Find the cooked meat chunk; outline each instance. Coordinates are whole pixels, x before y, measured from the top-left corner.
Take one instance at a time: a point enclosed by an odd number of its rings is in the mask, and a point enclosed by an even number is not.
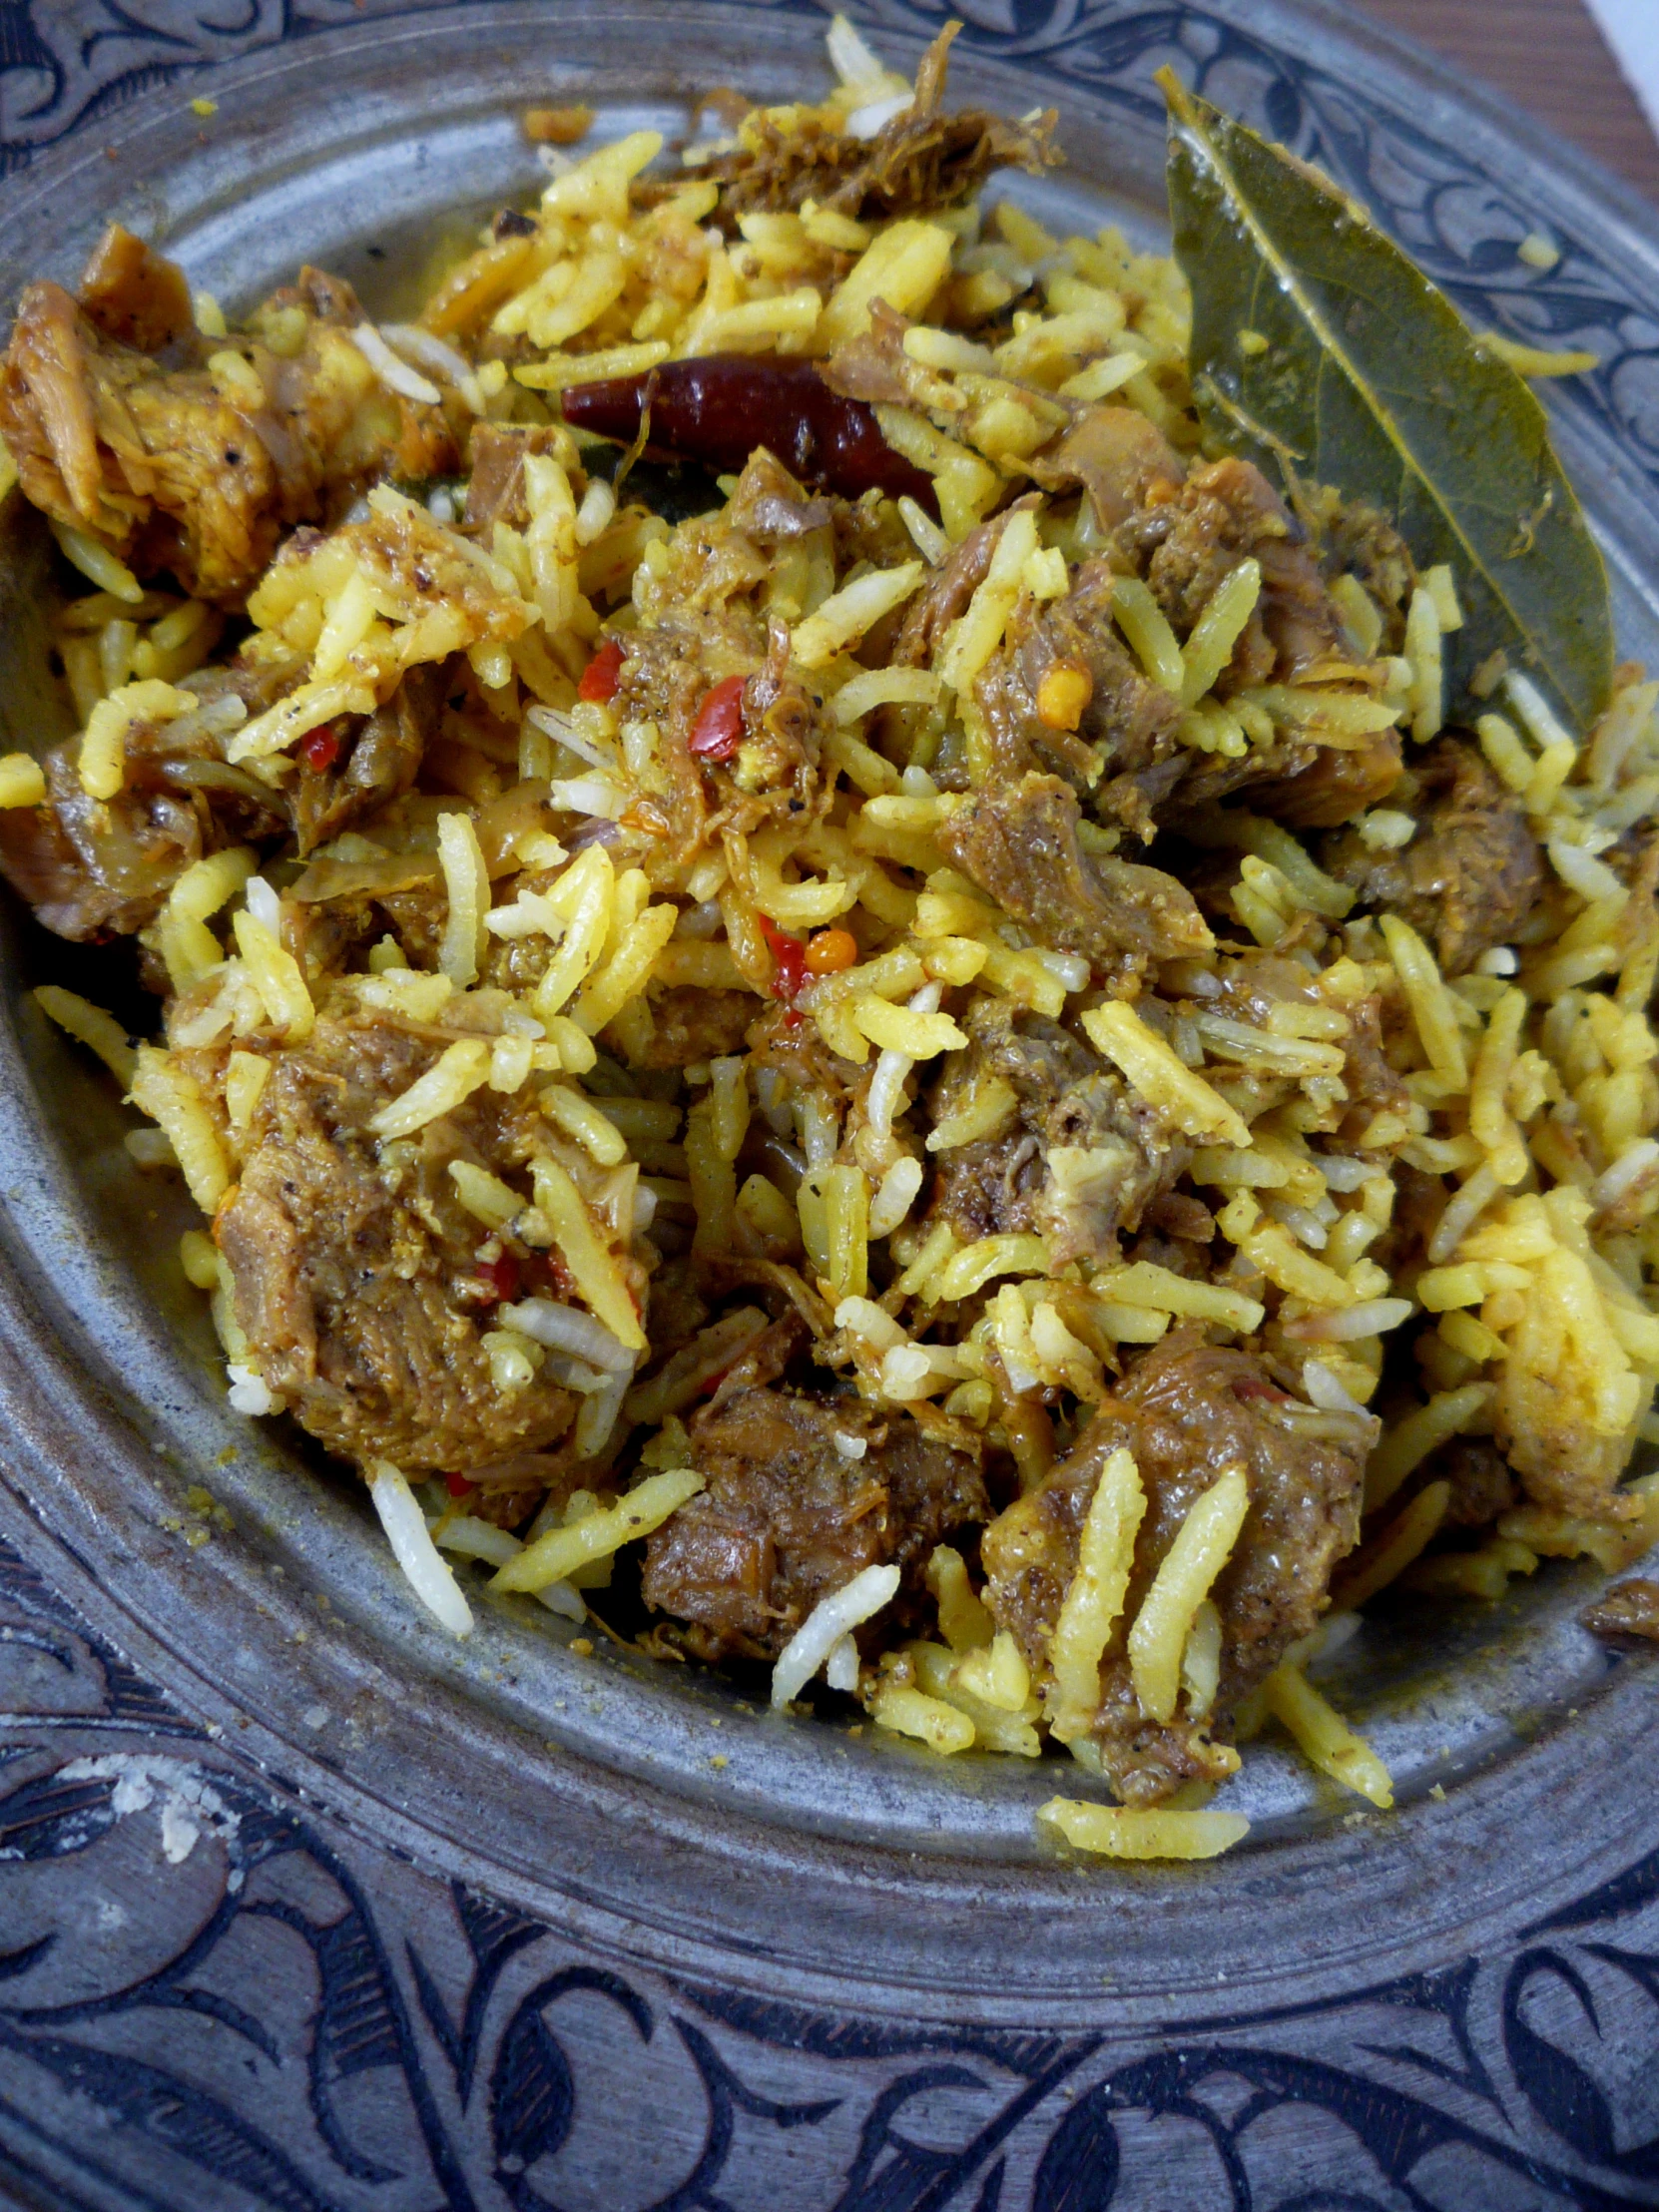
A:
[[[962,1242],[1003,1233],[1042,1233],[1056,1268],[1075,1258],[1114,1261],[1121,1233],[1135,1231],[1147,1207],[1187,1166],[1191,1154],[1088,1047],[1057,1024],[997,1002],[979,1005],[966,1016],[971,1042],[966,1051],[952,1054],[928,1105],[935,1122],[964,1109],[988,1082],[1000,1081],[1011,1094],[1002,1127],[989,1135],[938,1153],[930,1219],[947,1221]]]
[[[1287,772],[1249,785],[1251,810],[1296,829],[1335,829],[1385,800],[1399,780],[1403,764],[1399,733],[1389,729],[1355,747],[1318,746],[1307,759],[1305,749],[1298,749],[1295,763],[1287,763]]]
[[[295,288],[276,295],[261,315],[288,314],[277,351],[261,336],[225,340],[207,363],[172,366],[112,330],[175,342],[177,298],[167,266],[108,239],[92,259],[85,306],[53,282],[25,287],[0,372],[0,430],[17,464],[25,496],[51,518],[94,535],[144,574],[169,569],[195,596],[238,606],[269,561],[284,528],[320,517],[381,470],[417,477],[454,466],[456,455],[443,413],[384,390],[340,321],[361,316],[347,286],[305,271]]]
[[[440,1041],[348,1009],[322,1013],[304,1045],[267,1048],[272,1068],[256,1111],[239,1181],[220,1208],[214,1232],[230,1269],[235,1310],[264,1381],[328,1449],[359,1461],[382,1456],[404,1468],[464,1472],[557,1443],[570,1427],[575,1402],[545,1367],[516,1394],[497,1388],[482,1342],[489,1311],[477,1304],[480,1224],[459,1205],[447,1166],[459,1157],[509,1179],[551,1141],[535,1112],[486,1088],[416,1137],[381,1151],[368,1126],[373,1114],[424,1074],[442,1049]],[[205,1093],[215,1087],[204,1055]]]
[[[959,868],[995,898],[1045,946],[1083,954],[1101,974],[1141,972],[1149,962],[1197,954],[1213,949],[1214,937],[1189,893],[1174,877],[1152,867],[1127,863],[1110,854],[1084,854],[1079,842],[1080,810],[1073,790],[1058,778],[1027,774],[1019,783],[992,785],[961,800],[938,832],[938,843]]]
[[[522,531],[531,519],[524,486],[524,459],[530,455],[548,455],[574,463],[575,455],[570,433],[560,425],[511,425],[480,421],[474,424],[468,446],[469,476],[464,514],[464,527],[483,533],[486,544],[496,521]]]
[[[1475,747],[1462,737],[1447,735],[1412,765],[1421,796],[1411,809],[1420,826],[1409,843],[1396,851],[1374,853],[1353,830],[1327,839],[1321,857],[1328,871],[1355,888],[1366,904],[1397,912],[1434,944],[1441,969],[1452,976],[1466,971],[1486,950],[1509,941],[1541,895],[1545,875],[1539,846],[1519,799],[1501,784]]]
[[[1410,1098],[1402,1078],[1386,1059],[1382,1045],[1382,1007],[1380,997],[1371,995],[1352,1003],[1347,1009],[1350,1025],[1349,1035],[1343,1041],[1345,1060],[1343,1079],[1350,1098],[1342,1135],[1358,1140],[1379,1112],[1407,1113]]]
[[[1078,568],[1070,594],[1039,610],[1029,606],[1016,613],[1008,635],[974,683],[975,696],[984,717],[997,777],[1011,780],[1030,770],[1055,771],[1081,791],[1104,777],[1115,780],[1141,775],[1173,754],[1178,707],[1172,695],[1147,680],[1127,652],[1111,623],[1112,571],[1099,560]],[[1080,673],[1088,696],[1074,728],[1068,730],[1045,706],[1044,678],[1059,669]],[[1133,804],[1118,810],[1130,827],[1140,830],[1139,811]]]
[[[1377,1426],[1368,1416],[1321,1412],[1286,1394],[1251,1354],[1205,1345],[1197,1332],[1182,1330],[1142,1356],[1100,1409],[1073,1451],[1038,1488],[1007,1509],[984,1533],[985,1598],[999,1626],[1013,1632],[1040,1682],[1049,1639],[1077,1567],[1079,1534],[1108,1455],[1122,1445],[1134,1453],[1147,1500],[1125,1606],[1103,1660],[1100,1702],[1091,1734],[1111,1785],[1128,1804],[1154,1801],[1191,1777],[1220,1777],[1237,1762],[1210,1734],[1227,1730],[1233,1708],[1319,1620],[1333,1569],[1358,1540],[1364,1462]],[[1221,1678],[1215,1713],[1159,1724],[1147,1720],[1135,1697],[1125,1650],[1127,1631],[1192,1504],[1232,1467],[1244,1470],[1252,1502],[1234,1551],[1211,1591],[1223,1628]]]
[[[667,619],[620,639],[624,652],[613,709],[618,721],[654,721],[662,737],[658,758],[666,788],[637,805],[642,821],[655,833],[669,839],[675,860],[689,863],[707,835],[711,808],[703,770],[687,747],[702,702],[715,683],[734,673],[751,673],[759,656],[759,642],[746,628],[705,619]]]
[[[1506,1463],[1493,1445],[1485,1439],[1458,1437],[1431,1454],[1419,1471],[1422,1482],[1445,1480],[1451,1487],[1445,1517],[1445,1525],[1468,1528],[1484,1528],[1515,1502],[1515,1486]]]
[[[808,494],[805,488],[764,445],[754,451],[734,489],[727,512],[732,527],[759,545],[775,549],[833,522],[835,505],[829,497]]]
[[[1197,621],[1217,589],[1243,558],[1254,557],[1262,569],[1262,590],[1256,613],[1235,651],[1234,664],[1248,681],[1293,680],[1321,661],[1345,658],[1341,619],[1303,532],[1262,472],[1249,462],[1228,458],[1196,468],[1172,499],[1147,510],[1140,526],[1144,540],[1155,543],[1146,578],[1178,632],[1185,635]]]
[[[692,1647],[703,1656],[775,1657],[816,1603],[868,1565],[894,1561],[915,1581],[933,1545],[955,1527],[984,1520],[988,1507],[977,1458],[928,1436],[905,1415],[884,1415],[855,1396],[830,1400],[773,1387],[749,1387],[698,1415],[690,1424],[693,1462],[707,1478],[707,1488],[649,1538],[642,1588],[647,1604],[692,1625]]]
[[[190,288],[183,271],[118,224],[110,224],[83,272],[78,298],[87,316],[105,337],[148,354],[159,355],[168,347],[183,344],[200,349]]]
[[[928,213],[966,200],[994,170],[1015,165],[1035,173],[1062,160],[1051,141],[1056,116],[1048,110],[1033,124],[1013,123],[979,110],[941,114],[949,47],[960,25],[952,22],[934,39],[917,68],[914,100],[868,140],[830,130],[796,110],[786,131],[763,110],[752,111],[739,126],[739,148],[711,159],[699,173],[722,183],[721,212],[729,221],[753,211],[794,211],[810,200],[861,221]]]
[[[914,407],[924,412],[938,393],[939,381],[935,374],[905,352],[904,338],[913,323],[878,297],[872,301],[867,328],[838,344],[819,372],[836,395],[873,405],[884,404]],[[992,536],[1004,517],[993,518]]]
[[[926,666],[952,623],[959,619],[985,575],[1002,532],[1013,512],[1036,505],[1035,495],[1028,494],[994,516],[974,527],[943,561],[909,603],[891,658],[894,666]]]
[[[1614,1643],[1648,1643],[1659,1641],[1659,1583],[1647,1577],[1633,1577],[1611,1587],[1580,1615],[1583,1625],[1594,1634]]]
[[[817,797],[821,752],[820,705],[800,678],[790,673],[791,641],[787,625],[775,619],[770,626],[766,661],[746,685],[742,700],[743,742],[730,770],[734,795],[727,812],[755,826],[769,813],[797,820],[804,829]],[[739,793],[750,802],[747,809],[734,801]]]
[[[747,1029],[756,1016],[758,1000],[745,991],[673,985],[654,995],[650,1003],[655,1027],[646,1066],[679,1068],[742,1051]]]
[[[126,784],[113,801],[94,801],[80,785],[80,736],[53,748],[42,761],[48,796],[40,807],[0,811],[0,869],[49,929],[76,942],[136,932],[153,919],[181,872],[204,854],[238,842],[273,840],[287,829],[286,798],[223,757],[224,737],[194,715],[169,722],[140,721],[129,731],[125,746]],[[275,702],[300,678],[304,664],[270,662],[192,679],[204,706],[236,695],[254,715]]]
[[[412,788],[441,706],[441,671],[420,667],[403,680],[391,701],[368,718],[350,718],[340,736],[340,751],[326,767],[316,767],[301,748],[299,774],[288,799],[300,857]]]
[[[1186,475],[1185,465],[1149,417],[1129,407],[1102,404],[1087,407],[1056,442],[1032,458],[1031,473],[1047,489],[1062,490],[1074,484],[1085,489],[1100,529],[1114,532],[1148,507],[1160,505],[1176,494]]]

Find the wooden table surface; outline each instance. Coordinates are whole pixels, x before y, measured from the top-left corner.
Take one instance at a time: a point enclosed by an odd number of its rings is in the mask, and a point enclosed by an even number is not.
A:
[[[1659,143],[1581,0],[1365,0],[1354,15],[1369,13],[1438,53],[1500,92],[1659,203]]]

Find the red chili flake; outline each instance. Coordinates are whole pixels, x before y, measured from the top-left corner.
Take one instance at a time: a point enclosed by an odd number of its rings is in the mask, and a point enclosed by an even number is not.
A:
[[[474,1486],[468,1478],[458,1472],[448,1472],[445,1477],[446,1486],[450,1496],[457,1499],[467,1496]]]
[[[301,742],[298,749],[303,765],[314,774],[326,774],[335,764],[341,751],[342,735],[338,723],[327,723],[313,730]]]
[[[758,917],[765,938],[776,964],[771,986],[774,996],[791,1003],[802,987],[806,974],[806,945],[804,941],[784,931],[764,913]]]
[[[615,695],[619,687],[624,648],[620,640],[613,638],[606,641],[587,666],[578,684],[578,696],[583,702],[607,704]]]
[[[521,1263],[521,1278],[526,1295],[550,1297],[559,1302],[568,1302],[575,1289],[575,1279],[560,1254],[552,1250],[530,1252]]]
[[[742,699],[747,679],[744,675],[735,675],[724,680],[707,693],[700,707],[688,745],[689,752],[699,758],[720,762],[731,760],[742,744],[744,732]]]
[[[513,1302],[518,1296],[520,1285],[520,1267],[516,1256],[509,1252],[503,1252],[497,1259],[479,1263],[476,1274],[485,1291],[485,1303]]]

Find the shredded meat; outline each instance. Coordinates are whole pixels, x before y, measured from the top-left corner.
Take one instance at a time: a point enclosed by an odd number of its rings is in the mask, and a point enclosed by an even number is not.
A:
[[[1444,1479],[1451,1487],[1444,1519],[1447,1527],[1484,1528],[1515,1502],[1515,1486],[1508,1467],[1497,1449],[1486,1439],[1458,1437],[1433,1452],[1418,1471],[1421,1483]]]
[[[287,801],[276,790],[223,760],[223,739],[200,732],[180,738],[176,723],[145,721],[133,726],[126,739],[126,784],[113,801],[95,802],[80,786],[80,735],[53,748],[42,761],[48,796],[37,808],[0,811],[0,871],[29,902],[45,927],[76,942],[136,932],[153,919],[178,876],[202,854],[244,841],[272,841],[288,828]],[[235,693],[254,715],[273,703],[300,679],[303,663],[266,662],[195,680],[204,703]]]
[[[459,1204],[446,1167],[456,1157],[521,1180],[530,1155],[550,1142],[535,1112],[484,1088],[452,1116],[428,1125],[393,1164],[378,1154],[369,1118],[434,1063],[442,1044],[379,1019],[343,1012],[321,1015],[305,1045],[267,1049],[272,1071],[260,1098],[241,1178],[219,1210],[214,1233],[231,1271],[235,1310],[265,1381],[327,1448],[359,1462],[381,1456],[402,1467],[463,1472],[558,1442],[570,1425],[575,1402],[544,1369],[515,1395],[496,1388],[482,1342],[474,1269],[481,1227]],[[204,1093],[216,1089],[208,1056],[201,1056]]]
[[[764,445],[755,449],[733,492],[728,511],[731,526],[758,545],[776,548],[833,523],[835,503],[824,496],[809,496],[804,487]]]
[[[1335,829],[1387,798],[1399,779],[1402,767],[1401,741],[1395,729],[1379,733],[1356,747],[1322,746],[1311,750],[1300,748],[1285,773],[1251,785],[1251,809],[1296,829]]]
[[[1002,512],[975,526],[942,562],[910,602],[891,656],[895,666],[919,667],[927,664],[952,623],[961,616],[987,571],[1001,534],[1013,512],[1036,505],[1035,496],[1028,494]]]
[[[645,1062],[646,1066],[682,1068],[718,1056],[742,1052],[747,1029],[756,1016],[757,999],[748,992],[692,986],[669,986],[652,996],[651,1006],[655,1030]]]
[[[482,533],[486,543],[496,521],[522,531],[531,518],[524,487],[524,462],[527,455],[550,455],[573,463],[575,456],[569,432],[560,425],[508,425],[478,421],[472,429],[468,447],[469,476],[464,516],[465,528]]]
[[[1659,1583],[1647,1577],[1633,1577],[1611,1587],[1580,1615],[1583,1625],[1594,1634],[1611,1642],[1649,1643],[1659,1641]]]
[[[334,512],[357,486],[383,472],[419,477],[454,467],[457,457],[444,415],[384,389],[342,325],[361,317],[349,287],[309,270],[255,316],[257,330],[282,309],[300,318],[277,352],[261,336],[222,340],[218,351],[238,356],[245,373],[215,369],[180,329],[177,270],[113,232],[92,258],[81,304],[55,282],[34,282],[24,289],[0,372],[0,427],[30,501],[61,523],[89,532],[145,574],[169,570],[197,597],[238,606],[271,559],[282,529]]]
[[[1037,1232],[1048,1238],[1051,1263],[1057,1268],[1078,1257],[1105,1263],[1117,1259],[1120,1233],[1134,1231],[1149,1206],[1187,1167],[1191,1153],[1087,1046],[1057,1024],[997,1002],[982,1004],[967,1013],[970,1047],[951,1056],[928,1104],[935,1122],[962,1109],[988,1080],[1000,1080],[1013,1094],[1002,1128],[938,1154],[929,1220],[945,1220],[963,1243],[994,1234]]]
[[[1520,801],[1499,782],[1474,745],[1450,734],[1412,765],[1421,798],[1412,808],[1420,826],[1409,843],[1396,851],[1373,853],[1353,830],[1327,839],[1321,857],[1328,871],[1354,887],[1366,904],[1395,911],[1434,943],[1441,970],[1453,975],[1465,972],[1484,951],[1509,941],[1541,895],[1545,874],[1539,846]]]
[[[1219,586],[1244,557],[1255,557],[1262,570],[1262,590],[1257,609],[1235,653],[1233,667],[1247,681],[1294,680],[1322,661],[1343,659],[1341,619],[1303,532],[1263,473],[1250,462],[1229,457],[1194,469],[1173,499],[1147,510],[1142,535],[1154,544],[1146,579],[1172,622],[1183,635],[1195,624]]]
[[[1090,562],[1077,569],[1070,594],[1039,610],[1028,606],[1017,612],[1006,638],[974,683],[975,696],[984,717],[997,778],[1014,779],[1031,769],[1058,774],[1080,791],[1110,777],[1101,801],[1141,834],[1146,811],[1144,790],[1125,780],[1141,777],[1173,754],[1178,708],[1171,695],[1145,678],[1125,650],[1110,620],[1113,574],[1105,562]],[[1089,693],[1075,732],[1062,730],[1043,720],[1038,701],[1045,675],[1058,666],[1081,671]]]
[[[985,1598],[999,1626],[1011,1630],[1040,1681],[1052,1630],[1077,1567],[1079,1534],[1106,1459],[1120,1445],[1133,1451],[1147,1498],[1125,1607],[1103,1661],[1100,1702],[1091,1732],[1106,1776],[1125,1803],[1156,1801],[1188,1778],[1219,1778],[1237,1763],[1210,1733],[1225,1733],[1238,1700],[1263,1680],[1291,1644],[1317,1625],[1333,1569],[1357,1542],[1364,1463],[1377,1427],[1368,1416],[1320,1412],[1287,1395],[1251,1354],[1205,1345],[1196,1331],[1182,1330],[1142,1356],[1098,1412],[1074,1450],[1040,1486],[1005,1511],[984,1533]],[[1146,1720],[1135,1697],[1124,1647],[1127,1630],[1190,1508],[1228,1469],[1238,1467],[1247,1475],[1251,1507],[1232,1555],[1210,1593],[1223,1623],[1221,1686],[1214,1715],[1162,1725]]]
[[[105,337],[153,356],[181,343],[199,351],[191,292],[183,272],[117,223],[107,229],[83,272],[78,298],[87,317]]]
[[[1115,532],[1150,506],[1159,506],[1176,494],[1186,477],[1185,465],[1148,417],[1132,408],[1100,403],[1086,408],[1050,447],[1032,458],[1031,471],[1037,482],[1054,491],[1078,485],[1086,492],[1101,530]]]
[[[895,1561],[913,1583],[934,1544],[955,1527],[984,1520],[989,1509],[976,1457],[925,1434],[906,1415],[881,1413],[857,1397],[829,1400],[768,1386],[750,1386],[716,1402],[691,1422],[692,1458],[709,1486],[648,1539],[642,1588],[647,1604],[690,1624],[689,1645],[701,1656],[775,1657],[818,1601],[871,1564]],[[864,1449],[855,1456],[837,1446],[836,1437]]]
[[[809,200],[860,220],[925,214],[966,200],[994,170],[1015,165],[1037,174],[1062,160],[1052,141],[1056,116],[1048,110],[1032,124],[1012,123],[980,110],[941,113],[949,47],[960,25],[951,22],[938,34],[917,66],[914,101],[866,141],[797,118],[785,132],[763,110],[752,112],[740,126],[740,147],[707,161],[700,173],[722,183],[721,214],[730,221],[754,211],[795,211]]]
[[[354,719],[333,764],[315,770],[300,753],[300,771],[288,801],[300,858],[411,789],[435,727],[441,703],[441,670],[423,667],[409,673],[389,702],[369,717]]]
[[[1199,954],[1214,948],[1214,938],[1188,891],[1169,874],[1102,854],[1085,854],[1079,843],[1080,809],[1072,789],[1058,778],[1027,774],[1019,783],[993,785],[960,801],[937,834],[941,847],[963,872],[993,896],[1045,946],[1082,953],[1099,973],[1135,974],[1155,961]]]

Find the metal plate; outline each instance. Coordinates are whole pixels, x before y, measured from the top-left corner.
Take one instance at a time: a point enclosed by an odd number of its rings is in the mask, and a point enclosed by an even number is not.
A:
[[[1402,1607],[1347,1651],[1335,1687],[1401,1780],[1399,1812],[1361,1815],[1264,1744],[1226,1795],[1257,1822],[1248,1847],[1207,1869],[1069,1869],[1035,1844],[1030,1816],[1061,1770],[926,1755],[835,1723],[778,1723],[715,1680],[610,1651],[579,1659],[545,1617],[497,1607],[461,1649],[426,1628],[387,1561],[358,1489],[281,1431],[228,1413],[205,1316],[172,1257],[189,1213],[169,1186],[130,1173],[114,1091],[44,1026],[25,992],[52,977],[109,998],[107,960],[66,951],[8,908],[0,1086],[0,1383],[7,1481],[0,1493],[0,1669],[22,1669],[0,1736],[0,2151],[59,2203],[304,2203],[1147,2205],[1136,2170],[1185,2204],[1246,2202],[1246,2175],[1332,2179],[1310,2111],[1338,2114],[1365,2153],[1345,2202],[1385,2204],[1444,2148],[1557,2196],[1592,2167],[1643,2203],[1641,2068],[1659,2037],[1640,1973],[1521,1946],[1525,1927],[1636,1910],[1659,1833],[1646,1780],[1659,1738],[1648,1668],[1611,1659],[1574,1625],[1588,1572],[1552,1567],[1496,1610]],[[231,305],[255,297],[303,256],[350,276],[378,307],[447,210],[476,215],[539,181],[512,118],[529,98],[592,98],[606,130],[683,127],[686,91],[725,81],[770,98],[821,85],[823,14],[795,5],[324,7],[217,29],[204,8],[151,0],[141,19],[102,0],[96,34],[56,10],[0,51],[12,148],[3,278],[72,274],[111,214],[156,239]],[[1161,235],[1161,61],[1339,174],[1483,325],[1604,354],[1559,410],[1560,441],[1614,567],[1624,650],[1659,660],[1659,246],[1651,220],[1613,187],[1405,56],[1345,43],[1334,10],[985,5],[956,48],[955,90],[1003,107],[1057,101],[1073,168],[1017,195],[1050,220]],[[14,510],[0,524],[0,745],[35,744],[64,720],[45,670],[42,533]],[[1135,2112],[1186,2112],[1192,2182],[1145,2162]],[[857,11],[908,62],[942,11]],[[620,2141],[588,2141],[599,2081],[628,2076]],[[1474,2008],[1473,1953],[1516,1958],[1503,2002]],[[221,64],[118,106],[139,71]],[[1581,2046],[1595,2019],[1625,2038],[1615,2074]],[[1512,251],[1538,229],[1565,249],[1546,276]],[[203,1482],[235,1526],[193,1521],[184,1492]],[[1234,2059],[1146,2070],[1175,2041]],[[75,135],[38,157],[35,105]],[[1418,2202],[1521,2204],[1494,2180],[1484,2196],[1429,2193]]]

